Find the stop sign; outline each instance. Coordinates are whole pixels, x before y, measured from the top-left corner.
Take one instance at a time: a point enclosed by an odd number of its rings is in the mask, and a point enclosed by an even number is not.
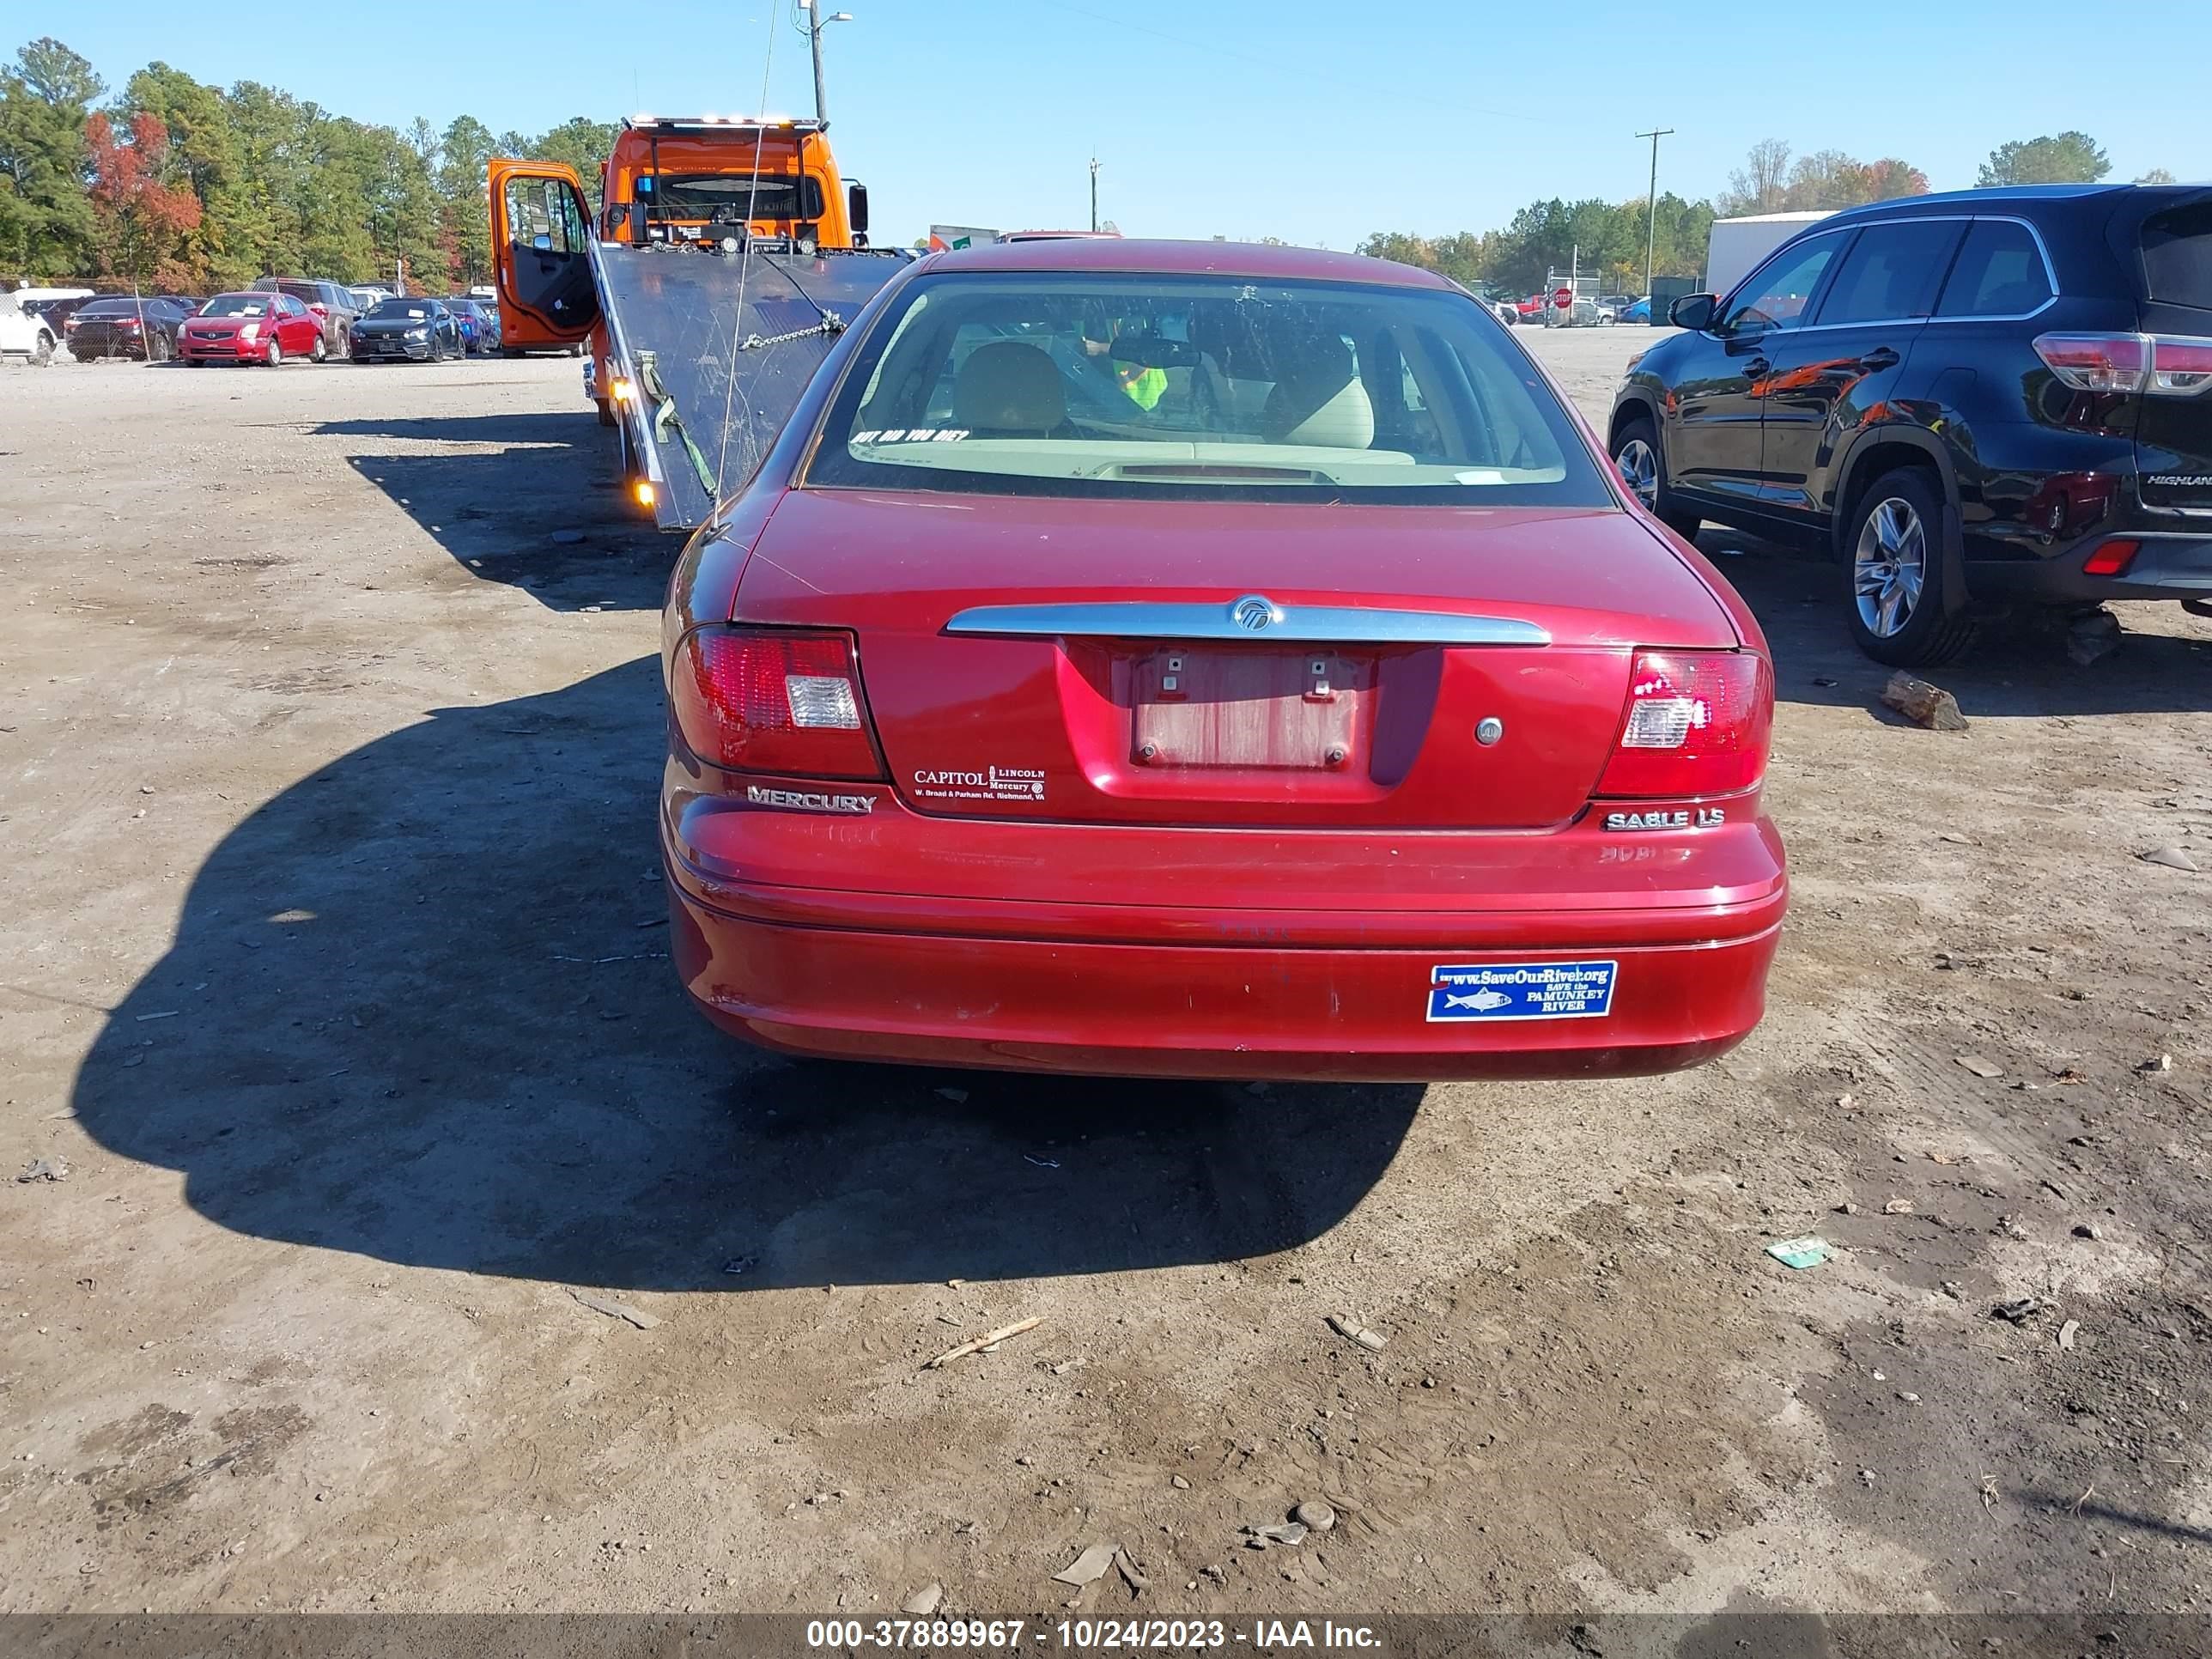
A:
[[[1573,295],[1571,289],[1563,287],[1555,290],[1553,298],[1556,307],[1562,309],[1571,308],[1573,301]]]

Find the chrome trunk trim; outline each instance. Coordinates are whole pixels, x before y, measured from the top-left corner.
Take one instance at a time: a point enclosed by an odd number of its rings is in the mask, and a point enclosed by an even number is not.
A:
[[[1279,605],[1259,595],[1247,595],[1224,603],[1147,602],[1071,603],[980,606],[961,611],[945,625],[946,634],[972,635],[1081,637],[1220,641],[1441,645],[1484,647],[1543,647],[1552,643],[1548,630],[1522,619],[1405,609]]]

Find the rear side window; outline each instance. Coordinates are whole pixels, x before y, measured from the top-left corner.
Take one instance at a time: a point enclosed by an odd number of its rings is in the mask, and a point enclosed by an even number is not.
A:
[[[2212,203],[2199,203],[2154,216],[2145,222],[2140,236],[2147,297],[2154,301],[2212,309]]]
[[[1960,228],[1955,220],[1910,219],[1869,227],[1861,233],[1840,267],[1817,319],[1823,326],[1927,317]]]
[[[2018,222],[1978,219],[1972,222],[1936,313],[1940,317],[2014,317],[2033,312],[2054,296],[2040,249],[2028,229]]]

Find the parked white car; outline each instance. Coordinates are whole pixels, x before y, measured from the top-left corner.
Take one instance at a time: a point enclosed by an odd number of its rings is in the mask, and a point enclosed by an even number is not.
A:
[[[26,310],[15,290],[0,291],[0,356],[21,356],[33,366],[43,367],[50,363],[58,343],[55,333],[41,315]]]

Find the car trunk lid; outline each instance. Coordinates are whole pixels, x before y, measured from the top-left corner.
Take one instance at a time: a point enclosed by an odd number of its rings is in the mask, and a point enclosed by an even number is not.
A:
[[[1727,614],[1702,578],[1638,520],[1616,509],[1475,509],[991,498],[808,489],[787,497],[743,573],[734,619],[853,630],[866,698],[894,785],[909,807],[932,815],[1112,823],[1528,829],[1565,823],[1587,802],[1620,730],[1633,647],[1729,648],[1739,643]]]

